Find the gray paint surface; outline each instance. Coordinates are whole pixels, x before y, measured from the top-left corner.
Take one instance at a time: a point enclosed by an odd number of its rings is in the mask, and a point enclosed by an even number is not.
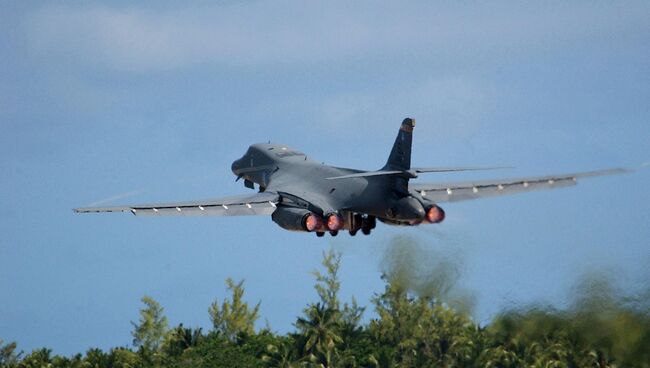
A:
[[[427,215],[434,210],[442,211],[442,221],[445,212],[436,204],[548,189],[560,188],[575,185],[580,178],[624,173],[629,171],[621,168],[568,174],[448,183],[409,183],[421,173],[485,170],[499,169],[496,167],[411,168],[411,149],[415,120],[407,117],[402,123],[386,164],[381,170],[367,171],[330,166],[314,160],[297,150],[281,144],[261,143],[251,145],[242,157],[234,161],[231,168],[238,180],[243,179],[246,187],[260,190],[256,194],[195,201],[104,207],[75,208],[77,213],[108,212],[130,212],[135,215],[156,216],[215,216],[274,215],[272,220],[288,230],[314,231],[321,235],[328,230],[334,236],[342,229],[348,229],[353,236],[360,229],[369,234],[377,219],[388,224],[409,226],[429,223]],[[343,221],[342,227],[330,228],[326,223],[330,216],[336,216]],[[320,222],[316,229],[309,229],[305,222],[311,214]]]

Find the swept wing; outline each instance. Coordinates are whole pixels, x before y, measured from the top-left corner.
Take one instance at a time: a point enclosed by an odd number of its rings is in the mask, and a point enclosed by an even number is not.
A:
[[[223,198],[183,202],[177,202],[149,204],[103,207],[94,207],[76,208],[73,212],[80,213],[123,212],[130,212],[135,215],[141,216],[230,216],[253,215],[270,215],[275,209],[276,205],[279,201],[280,197],[277,193],[269,192],[265,192],[252,195],[236,196]]]
[[[527,192],[536,190],[560,188],[575,185],[578,179],[590,177],[625,173],[631,171],[626,169],[616,168],[612,169],[566,174],[519,178],[473,181],[461,182],[409,184],[409,189],[417,192],[425,198],[437,203],[444,202],[451,202]]]
[[[433,168],[415,167],[409,170],[389,170],[367,171],[358,172],[346,175],[326,178],[326,180],[334,180],[354,178],[378,176],[400,175],[409,174],[414,178],[414,174],[425,173],[440,173],[451,172],[474,171],[493,170],[509,168],[512,167],[443,167]]]

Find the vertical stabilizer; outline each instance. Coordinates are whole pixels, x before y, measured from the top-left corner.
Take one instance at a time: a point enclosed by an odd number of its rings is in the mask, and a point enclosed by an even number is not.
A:
[[[383,169],[386,170],[410,170],[411,166],[412,135],[415,124],[415,120],[410,118],[405,118],[403,121],[393,146],[387,162]]]

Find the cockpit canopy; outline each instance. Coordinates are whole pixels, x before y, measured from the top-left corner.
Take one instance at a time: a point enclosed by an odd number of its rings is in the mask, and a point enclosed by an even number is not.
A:
[[[250,146],[244,155],[239,159],[233,162],[231,167],[234,174],[264,186],[268,184],[268,177],[269,173],[277,168],[277,163],[286,160],[291,160],[297,158],[303,159],[306,156],[302,152],[292,149],[286,145],[266,143],[259,143]]]

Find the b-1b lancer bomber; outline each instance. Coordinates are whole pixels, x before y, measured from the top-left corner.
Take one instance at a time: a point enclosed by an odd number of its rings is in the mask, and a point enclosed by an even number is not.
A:
[[[549,176],[447,183],[409,183],[421,173],[437,173],[497,169],[493,167],[411,167],[411,155],[412,139],[415,123],[414,119],[406,118],[402,123],[386,164],[378,171],[366,171],[329,166],[310,159],[305,154],[283,145],[271,144],[255,144],[249,147],[244,155],[232,163],[232,172],[247,188],[254,189],[256,183],[259,190],[256,194],[198,201],[106,207],[77,208],[73,211],[80,213],[103,212],[129,212],[137,216],[197,216],[271,215],[272,220],[282,228],[293,231],[312,232],[321,237],[328,232],[334,237],[344,229],[354,236],[359,230],[367,236],[375,228],[377,220],[389,225],[412,226],[423,224],[437,224],[444,220],[445,212],[439,205],[445,202],[452,202],[539,190],[565,187],[575,185],[578,179],[595,176],[623,173],[625,169],[614,169]]]

